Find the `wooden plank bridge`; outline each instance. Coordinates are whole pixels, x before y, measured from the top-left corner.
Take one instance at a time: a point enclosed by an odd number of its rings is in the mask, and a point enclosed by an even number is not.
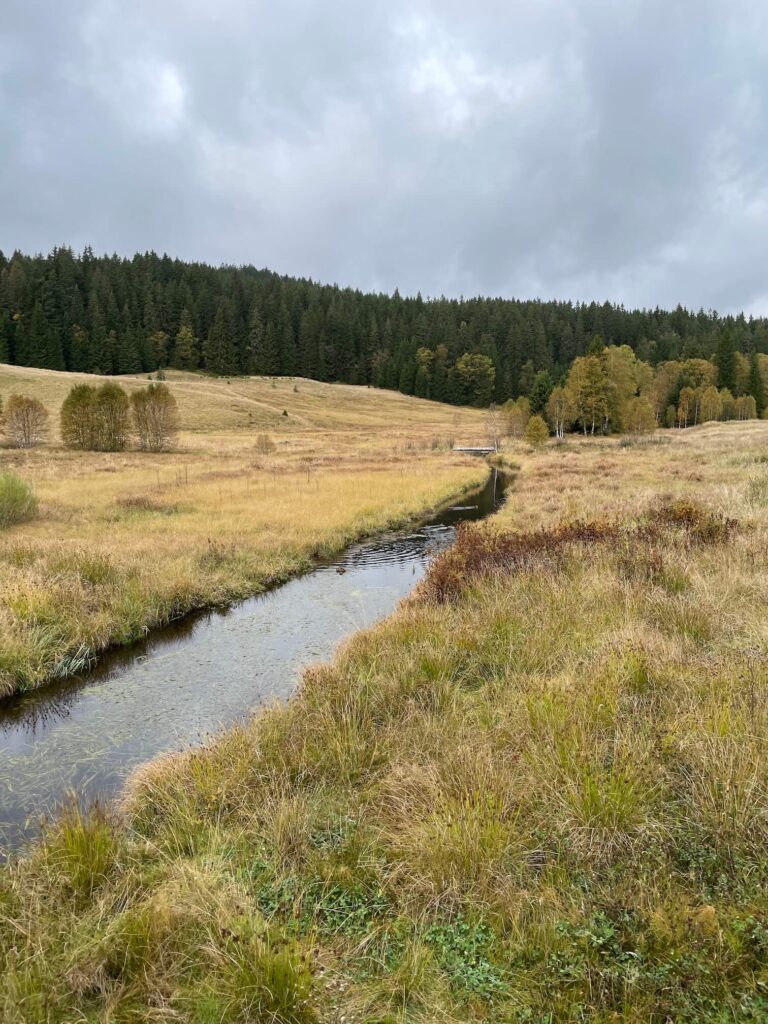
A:
[[[458,453],[462,453],[476,455],[487,455],[496,453],[498,450],[496,445],[488,445],[484,446],[454,446],[453,451]]]

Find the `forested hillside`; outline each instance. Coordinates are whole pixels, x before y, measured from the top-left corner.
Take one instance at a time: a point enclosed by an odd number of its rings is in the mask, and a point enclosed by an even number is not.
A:
[[[459,404],[486,405],[536,393],[536,373],[546,372],[552,385],[563,379],[574,359],[594,349],[596,335],[607,345],[628,345],[640,359],[655,366],[671,360],[713,359],[717,365],[735,367],[733,353],[768,353],[767,320],[721,316],[711,312],[628,310],[616,305],[495,299],[429,300],[365,293],[287,277],[251,267],[212,267],[148,253],[131,258],[96,257],[89,248],[79,255],[60,247],[46,256],[0,255],[0,362],[107,374],[149,372],[165,366],[223,374],[302,375],[320,380],[373,385]],[[729,368],[716,383],[737,395],[741,387]]]

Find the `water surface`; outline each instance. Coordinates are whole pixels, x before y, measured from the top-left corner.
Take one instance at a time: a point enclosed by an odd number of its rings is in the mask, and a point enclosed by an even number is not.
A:
[[[246,717],[263,702],[290,695],[304,665],[328,658],[342,639],[389,614],[423,574],[432,554],[451,543],[457,522],[479,519],[493,512],[502,499],[506,480],[494,470],[485,487],[418,527],[355,544],[339,556],[278,587],[225,610],[209,611],[155,632],[141,643],[109,653],[94,671],[0,704],[0,848],[15,848],[37,831],[41,816],[50,815],[72,793],[85,802],[114,796],[134,767],[163,752],[179,750],[204,740],[211,733]]]

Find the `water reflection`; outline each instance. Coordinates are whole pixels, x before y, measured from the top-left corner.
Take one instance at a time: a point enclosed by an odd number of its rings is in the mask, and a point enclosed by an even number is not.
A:
[[[200,741],[217,729],[242,719],[265,701],[290,695],[302,666],[329,657],[341,639],[387,615],[421,577],[431,555],[451,542],[456,524],[490,515],[502,499],[506,481],[494,471],[485,488],[459,505],[446,509],[421,527],[355,544],[339,557],[325,561],[305,575],[229,609],[200,613],[155,633],[140,644],[110,653],[94,671],[8,702],[0,710],[0,846],[15,847],[35,831],[40,815],[52,812],[71,791],[85,802],[116,793],[133,767],[162,752],[180,749]]]

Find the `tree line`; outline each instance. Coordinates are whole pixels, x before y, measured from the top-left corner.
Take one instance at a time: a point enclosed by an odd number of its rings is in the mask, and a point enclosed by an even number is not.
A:
[[[109,452],[123,451],[134,436],[141,450],[157,452],[165,450],[175,441],[179,427],[177,403],[168,387],[161,383],[150,383],[147,387],[133,391],[130,397],[118,383],[108,381],[99,386],[80,384],[74,386],[64,400],[60,412],[61,439],[66,447],[74,449]],[[44,443],[49,437],[49,412],[40,400],[26,395],[12,394],[4,405],[0,400],[0,425],[10,446],[18,448],[32,448]]]
[[[660,426],[684,428],[711,421],[745,420],[764,415],[768,390],[768,355],[753,351],[747,356],[733,349],[728,336],[723,334],[715,359],[668,360],[655,367],[639,358],[629,346],[606,346],[599,336],[593,337],[588,354],[575,358],[567,373],[556,383],[546,370],[536,373],[528,394],[508,401],[502,406],[506,419],[506,433],[522,437],[532,417],[539,417],[559,439],[568,431],[575,430],[591,435],[613,433],[647,433]]]
[[[213,267],[147,252],[133,257],[97,256],[87,247],[80,255],[63,246],[46,255],[0,254],[0,362],[101,374],[148,373],[167,367],[226,375],[301,375],[324,381],[373,385],[450,403],[489,406],[524,396],[535,402],[542,389],[543,374],[555,386],[562,386],[576,360],[589,358],[596,338],[608,348],[627,348],[649,367],[706,360],[718,368],[717,386],[738,398],[746,394],[739,355],[748,361],[768,352],[768,320],[699,310],[624,309],[623,305],[491,298],[437,299],[366,293],[284,276],[251,267]],[[596,422],[606,415],[596,408]]]

